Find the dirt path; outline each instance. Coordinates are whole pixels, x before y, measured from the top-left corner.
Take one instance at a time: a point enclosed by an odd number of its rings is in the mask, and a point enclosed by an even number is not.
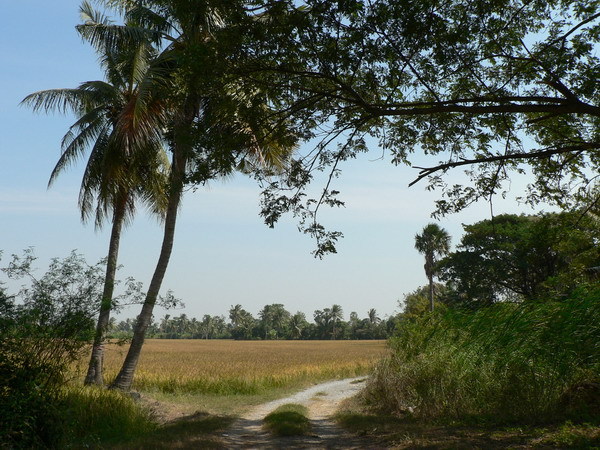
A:
[[[363,378],[350,378],[319,384],[300,392],[292,396],[260,405],[242,416],[222,437],[227,448],[236,448],[279,449],[283,448],[304,449],[336,449],[354,449],[377,448],[370,443],[361,438],[351,435],[340,428],[330,419],[332,415],[338,408],[341,401],[354,395],[363,387]],[[263,418],[279,406],[290,403],[301,404],[308,408],[312,427],[311,434],[307,436],[291,437],[275,437],[262,429]]]

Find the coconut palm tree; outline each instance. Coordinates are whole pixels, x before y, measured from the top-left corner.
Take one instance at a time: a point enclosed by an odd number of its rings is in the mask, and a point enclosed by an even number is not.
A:
[[[434,223],[430,223],[423,229],[421,233],[415,235],[415,249],[425,256],[425,262],[424,269],[429,282],[429,293],[430,311],[434,311],[434,285],[433,278],[436,273],[436,265],[439,258],[449,252],[450,242],[450,237],[448,232]]]
[[[106,80],[85,82],[73,89],[55,89],[36,92],[26,97],[22,102],[32,107],[34,111],[50,111],[73,112],[78,118],[63,138],[61,155],[50,177],[49,186],[72,163],[89,153],[79,195],[79,206],[84,223],[94,214],[96,227],[101,227],[110,216],[112,223],[104,285],[93,348],[85,381],[86,384],[103,384],[102,362],[104,336],[109,323],[112,306],[120,239],[122,228],[134,216],[137,200],[141,200],[155,213],[160,215],[164,212],[166,179],[168,161],[162,147],[162,137],[160,133],[160,117],[151,110],[157,106],[145,98],[143,107],[140,100],[141,86],[149,72],[149,62],[153,55],[152,48],[145,42],[135,46],[120,46],[119,50],[102,45],[97,45]],[[81,5],[81,13],[85,22],[84,27],[99,23],[107,24],[107,19],[93,10],[87,2]]]
[[[236,306],[231,306],[230,310],[229,311],[229,317],[231,321],[233,328],[237,328],[240,323],[243,316],[242,312],[243,310],[242,306],[239,304],[234,305]]]
[[[368,312],[368,322],[372,325],[377,325],[381,320],[378,316],[375,308],[371,308]]]
[[[217,44],[216,32],[227,24],[227,19],[232,10],[242,11],[241,2],[223,1],[218,7],[205,0],[174,0],[170,1],[148,0],[135,2],[111,0],[106,3],[119,4],[128,22],[135,26],[123,27],[107,26],[90,29],[89,36],[93,41],[109,36],[146,34],[155,38],[154,42],[167,42],[159,57],[165,69],[170,71],[170,82],[162,86],[162,96],[168,100],[167,112],[170,120],[167,132],[172,157],[163,240],[159,257],[142,309],[137,321],[129,351],[112,387],[125,390],[130,388],[153,311],[172,251],[177,214],[186,182],[204,183],[216,177],[230,174],[237,167],[247,169],[248,163],[277,168],[282,167],[295,142],[287,133],[277,133],[277,129],[285,128],[285,124],[266,123],[259,120],[269,112],[268,99],[262,97],[259,91],[242,90],[233,83],[225,83],[221,71],[224,61]]]
[[[305,314],[301,312],[297,312],[297,313],[291,316],[289,322],[290,330],[290,334],[293,339],[301,339],[303,329],[305,329],[308,324],[306,320]]]
[[[330,312],[330,316],[332,324],[332,337],[335,341],[337,334],[336,322],[343,320],[343,313],[342,309],[340,305],[334,304],[331,309]]]

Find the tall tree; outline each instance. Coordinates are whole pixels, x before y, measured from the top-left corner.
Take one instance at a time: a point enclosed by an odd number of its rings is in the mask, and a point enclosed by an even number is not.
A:
[[[146,33],[158,42],[166,44],[159,57],[169,75],[169,82],[156,87],[167,100],[170,121],[166,129],[172,157],[163,240],[159,258],[140,314],[137,321],[132,341],[123,365],[112,386],[126,391],[131,385],[146,333],[172,251],[177,215],[185,183],[204,183],[213,178],[229,174],[236,168],[248,169],[248,164],[275,167],[282,167],[296,141],[286,130],[285,123],[272,120],[267,123],[260,120],[269,117],[270,101],[260,90],[242,91],[233,78],[229,65],[234,61],[235,51],[227,47],[228,41],[218,39],[220,32],[243,11],[242,3],[236,1],[177,0],[167,2],[159,0],[144,0],[137,2],[123,0],[106,2],[119,5],[127,20],[129,27],[100,27],[90,31],[96,36],[125,34],[133,36]]]
[[[314,321],[317,327],[317,331],[319,332],[319,338],[324,339],[327,335],[329,331],[330,321],[330,312],[329,308],[325,308],[322,310],[315,310],[313,315]]]
[[[305,314],[301,312],[298,312],[290,317],[289,323],[290,331],[290,335],[292,339],[301,339],[303,331],[308,325]]]
[[[232,326],[235,328],[240,324],[242,317],[242,313],[243,309],[241,305],[239,304],[235,304],[237,305],[231,307],[229,311],[229,317],[231,321]]]
[[[152,47],[146,42],[139,42],[134,46],[119,42],[109,46],[103,41],[94,42],[100,56],[100,60],[107,81],[88,81],[73,89],[55,89],[37,92],[26,97],[22,102],[32,107],[34,111],[70,111],[78,117],[62,140],[62,154],[51,175],[49,185],[71,164],[84,156],[88,148],[89,153],[79,195],[79,205],[84,223],[94,214],[96,227],[101,227],[109,216],[112,222],[103,292],[89,366],[85,380],[86,384],[103,384],[103,345],[112,307],[120,239],[123,227],[134,214],[137,200],[143,201],[153,212],[162,216],[165,204],[166,176],[168,165],[160,133],[162,116],[156,113],[158,100],[145,98],[142,102],[139,97],[146,94],[142,85],[151,73],[150,60],[154,56]],[[95,10],[85,1],[80,9],[84,24],[77,28],[84,38],[86,27],[109,24],[108,19]]]
[[[425,256],[425,262],[424,269],[429,282],[429,295],[430,311],[434,311],[434,284],[433,279],[437,271],[437,263],[440,257],[448,253],[450,245],[450,236],[444,229],[433,223],[429,223],[421,232],[415,236],[415,249]]]
[[[283,304],[271,304],[269,305],[265,305],[259,313],[261,320],[265,339],[267,339],[272,332],[275,338],[280,337],[283,335],[290,319],[290,313],[285,309]]]

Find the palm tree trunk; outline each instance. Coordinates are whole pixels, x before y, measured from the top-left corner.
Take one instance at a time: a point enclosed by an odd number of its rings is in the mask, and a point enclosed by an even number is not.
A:
[[[109,245],[105,278],[103,292],[97,324],[88,370],[85,378],[84,385],[90,385],[94,384],[99,385],[104,385],[103,374],[104,340],[106,330],[108,326],[112,307],[112,301],[114,289],[121,232],[126,210],[127,200],[127,193],[121,199],[114,212],[113,221]]]
[[[182,195],[187,153],[178,151],[174,149],[168,205],[165,220],[163,240],[160,254],[141,312],[136,319],[132,341],[127,355],[120,371],[110,387],[126,391],[131,388],[135,372],[145,338],[146,331],[151,322],[153,311],[169,261],[173,245],[178,208]]]
[[[433,276],[430,276],[429,279],[429,293],[430,311],[433,312],[434,310],[434,289]]]

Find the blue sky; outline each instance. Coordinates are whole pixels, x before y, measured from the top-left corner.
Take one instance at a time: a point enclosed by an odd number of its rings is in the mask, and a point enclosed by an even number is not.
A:
[[[375,147],[371,152],[342,167],[343,173],[335,188],[341,191],[347,207],[334,211],[325,211],[321,217],[328,227],[341,230],[346,237],[338,244],[338,254],[319,260],[312,258],[313,242],[297,231],[294,219],[286,218],[273,229],[266,228],[258,214],[259,186],[241,175],[186,194],[180,214],[172,258],[162,289],[170,289],[187,304],[185,309],[169,313],[200,317],[204,314],[227,314],[228,307],[239,303],[254,314],[267,303],[283,303],[290,312],[303,311],[310,320],[314,310],[340,303],[346,317],[354,310],[363,318],[370,308],[375,308],[381,317],[399,311],[398,301],[405,294],[426,283],[422,257],[414,249],[414,235],[432,220],[429,216],[438,193],[427,192],[423,183],[408,189],[408,183],[415,177],[416,169],[392,166],[387,160],[378,160],[382,152]],[[32,246],[39,258],[37,266],[43,269],[51,257],[65,257],[75,248],[93,263],[106,255],[109,228],[96,232],[92,224],[82,225],[77,208],[77,197],[83,164],[73,166],[47,191],[48,176],[60,154],[60,140],[73,120],[70,116],[35,114],[18,103],[27,95],[38,90],[78,86],[80,82],[102,78],[92,49],[80,40],[74,28],[79,21],[78,1],[21,0],[0,2],[3,31],[0,47],[3,62],[0,72],[0,232],[4,263],[10,254]],[[124,233],[120,252],[121,276],[133,276],[147,285],[152,274],[160,246],[162,234],[159,224],[141,211]],[[438,222],[458,241],[462,232],[461,223],[472,223],[489,217],[489,204],[481,204]],[[498,199],[494,204],[494,212],[532,212],[515,202]],[[131,317],[138,313],[136,308],[123,312],[122,317]],[[159,310],[154,314],[160,318],[165,311]]]

